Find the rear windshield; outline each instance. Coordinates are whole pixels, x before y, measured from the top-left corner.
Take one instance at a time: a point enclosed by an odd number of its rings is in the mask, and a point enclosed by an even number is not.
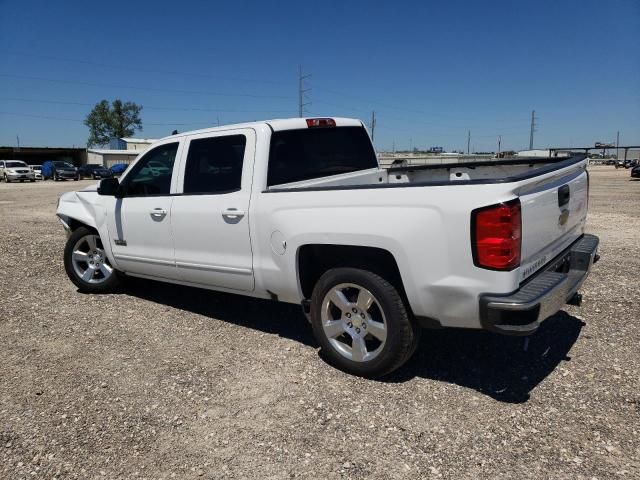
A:
[[[277,131],[272,134],[270,149],[267,182],[268,186],[277,185],[373,168],[378,166],[376,156],[366,130],[362,127],[332,127]]]

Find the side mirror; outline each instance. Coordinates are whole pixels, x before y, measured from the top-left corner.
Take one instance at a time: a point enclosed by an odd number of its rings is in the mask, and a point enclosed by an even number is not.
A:
[[[119,182],[117,178],[106,178],[101,180],[97,191],[99,195],[110,196],[114,196],[118,197],[120,193],[120,186]]]

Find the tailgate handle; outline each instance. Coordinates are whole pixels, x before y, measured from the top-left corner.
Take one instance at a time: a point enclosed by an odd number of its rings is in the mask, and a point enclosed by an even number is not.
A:
[[[565,205],[569,202],[570,198],[570,189],[569,185],[564,185],[558,189],[558,203],[559,207],[561,207]]]

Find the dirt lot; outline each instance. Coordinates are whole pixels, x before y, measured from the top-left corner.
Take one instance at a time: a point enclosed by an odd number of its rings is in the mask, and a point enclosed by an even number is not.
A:
[[[524,353],[522,339],[500,337],[481,332],[427,331],[412,363],[384,381],[369,381],[345,375],[321,361],[309,327],[297,307],[144,281],[132,281],[120,295],[82,296],[66,278],[61,260],[65,236],[54,215],[58,195],[89,182],[0,185],[0,478],[382,478],[562,478],[583,479],[640,478],[640,294],[640,181],[629,181],[629,170],[593,167],[588,231],[600,235],[602,259],[585,285],[583,308],[568,307],[543,325]]]

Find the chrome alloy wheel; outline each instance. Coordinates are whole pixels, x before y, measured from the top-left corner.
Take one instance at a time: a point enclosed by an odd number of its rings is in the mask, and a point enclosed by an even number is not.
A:
[[[358,285],[350,283],[343,283],[335,286],[327,292],[322,303],[321,318],[323,331],[332,346],[344,357],[355,362],[367,362],[377,357],[383,349],[387,338],[387,323],[382,308],[377,300],[370,291]]]
[[[78,240],[74,246],[72,254],[72,262],[75,273],[85,282],[95,284],[103,283],[113,275],[113,268],[109,263],[103,248],[99,235],[90,234],[82,237]]]

